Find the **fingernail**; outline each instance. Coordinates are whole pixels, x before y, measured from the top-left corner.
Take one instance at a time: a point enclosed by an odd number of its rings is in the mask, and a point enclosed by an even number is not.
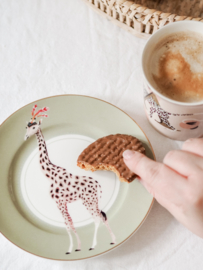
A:
[[[123,153],[124,160],[125,159],[127,160],[130,159],[134,156],[135,152],[130,150],[125,150]]]

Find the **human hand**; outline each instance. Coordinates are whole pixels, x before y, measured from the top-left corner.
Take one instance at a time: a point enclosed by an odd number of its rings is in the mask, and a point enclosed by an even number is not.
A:
[[[203,238],[203,139],[190,139],[185,141],[182,147],[182,150],[174,150],[169,152],[165,157],[162,163],[157,162],[150,159],[141,153],[127,150],[123,153],[124,161],[131,171],[139,175],[140,181],[162,206],[166,208],[176,219],[195,234]]]

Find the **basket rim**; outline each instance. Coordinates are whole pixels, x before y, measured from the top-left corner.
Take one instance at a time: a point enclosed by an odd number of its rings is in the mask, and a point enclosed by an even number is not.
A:
[[[137,9],[141,8],[144,9],[139,12],[138,10],[138,12],[146,16],[150,14],[150,15],[154,15],[153,14],[159,17],[163,16],[162,19],[165,17],[166,18],[170,18],[168,17],[173,16],[173,20],[174,19],[178,17],[179,20],[188,20],[203,21],[203,18],[199,17],[190,16],[184,15],[179,15],[176,13],[168,13],[157,9],[153,9],[143,5],[139,4],[137,4],[131,0],[124,0],[126,1],[120,0],[109,0],[109,8],[113,8],[111,7],[116,3],[118,3],[120,7],[121,6],[125,3],[128,2],[133,4],[129,6],[129,8],[133,6],[136,7],[133,9]],[[124,15],[128,16],[127,14]],[[85,0],[87,1],[89,0]],[[93,1],[95,2],[95,0]],[[98,0],[96,0],[97,2]],[[98,1],[102,1],[100,0]]]

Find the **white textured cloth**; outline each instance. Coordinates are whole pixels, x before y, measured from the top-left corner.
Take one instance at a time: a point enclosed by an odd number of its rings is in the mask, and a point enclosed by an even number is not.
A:
[[[48,96],[63,94],[79,94],[97,97],[116,105],[133,117],[142,128],[149,138],[155,151],[157,160],[161,161],[168,150],[180,148],[181,143],[165,138],[152,128],[144,115],[142,85],[141,54],[146,41],[135,37],[114,25],[106,19],[101,17],[87,7],[82,0],[17,0],[1,0],[0,5],[0,124],[16,110],[30,102]],[[168,212],[157,203],[155,203],[151,212],[144,224],[126,243],[108,254],[85,261],[67,262],[54,261],[40,258],[30,254],[16,247],[0,234],[0,270],[30,270],[89,269],[106,270],[137,269],[157,269],[176,269],[180,270],[195,269],[203,269],[202,253],[203,249],[203,240],[192,234],[175,220]]]

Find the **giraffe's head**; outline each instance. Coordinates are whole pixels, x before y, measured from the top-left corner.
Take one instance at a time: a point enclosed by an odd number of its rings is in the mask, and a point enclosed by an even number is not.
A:
[[[25,140],[26,140],[33,135],[37,133],[40,128],[42,121],[42,119],[41,118],[37,124],[36,118],[39,117],[48,117],[48,115],[44,114],[40,114],[49,110],[49,108],[47,107],[43,107],[45,108],[39,109],[35,114],[35,111],[37,107],[37,105],[34,105],[34,106],[31,113],[32,114],[32,118],[31,119],[27,124],[26,129]]]

